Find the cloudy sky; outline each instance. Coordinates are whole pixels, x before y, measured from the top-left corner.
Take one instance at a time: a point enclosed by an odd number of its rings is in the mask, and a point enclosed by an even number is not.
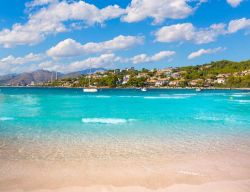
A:
[[[130,67],[143,68],[161,68],[171,66],[195,65],[217,60],[226,59],[238,61],[250,59],[250,0],[83,0],[9,0],[0,1],[0,75],[11,73],[18,73],[40,69],[55,70],[62,72],[69,72],[81,70],[91,67],[120,68]]]

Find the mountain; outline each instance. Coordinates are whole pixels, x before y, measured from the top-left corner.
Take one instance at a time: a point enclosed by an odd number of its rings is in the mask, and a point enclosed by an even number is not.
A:
[[[3,82],[8,81],[15,77],[17,75],[15,74],[7,74],[9,75],[0,76],[0,84]]]
[[[28,73],[24,73],[11,75],[0,76],[0,84],[3,85],[21,86],[25,86],[31,84],[32,82],[36,83],[40,83],[50,81],[52,77],[54,80],[56,77],[56,72],[52,72],[44,70],[39,70],[32,72]],[[62,76],[62,74],[58,73],[57,72],[58,77]]]
[[[29,72],[18,74],[10,74],[2,76],[0,76],[0,85],[22,86],[31,85],[29,84],[36,83],[42,83],[46,82],[51,81],[51,79],[55,80],[56,78],[56,74],[58,79],[69,78],[77,77],[82,75],[87,74],[91,71],[91,73],[94,73],[100,71],[104,71],[107,69],[101,68],[94,68],[92,69],[88,69],[76,72],[65,74],[64,74],[57,72],[53,72],[45,70],[38,70],[33,72]]]
[[[91,73],[102,72],[107,70],[104,68],[90,68],[92,69],[87,69],[80,71],[69,73],[65,74],[60,78],[71,78],[78,77],[82,75],[85,75]]]

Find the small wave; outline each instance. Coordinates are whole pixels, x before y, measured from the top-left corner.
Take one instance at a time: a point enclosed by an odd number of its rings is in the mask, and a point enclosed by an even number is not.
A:
[[[140,98],[142,96],[119,96],[117,97],[124,98]]]
[[[10,117],[0,117],[0,121],[7,121],[14,120],[14,118]]]
[[[179,96],[196,96],[198,94],[174,94],[172,95]]]
[[[233,95],[250,95],[250,92],[243,92],[241,93],[236,93]]]
[[[244,94],[235,94],[231,95],[231,97],[246,97],[248,95]]]
[[[82,121],[84,123],[89,123],[104,124],[121,124],[126,123],[134,120],[131,119],[127,120],[127,119],[111,118],[83,118]]]
[[[26,105],[37,105],[39,102],[39,98],[37,96],[33,95],[25,94],[27,95],[23,94],[25,95],[10,95],[10,98],[15,99],[15,101],[21,102],[22,103]]]
[[[250,103],[250,100],[233,100],[240,103]]]
[[[159,97],[155,96],[147,96],[143,98],[146,99],[185,99],[190,97],[188,96],[157,96]]]
[[[202,96],[228,96],[228,94],[224,93],[202,93]]]
[[[111,96],[101,95],[99,95],[94,97],[98,98],[111,98]]]
[[[209,121],[222,121],[225,119],[222,118],[210,116],[211,117],[207,116],[198,116],[200,117],[195,117],[196,120]]]
[[[239,99],[235,99],[231,98],[227,101],[241,104],[246,104],[250,103],[250,100]]]
[[[214,115],[208,116],[202,115],[194,117],[195,120],[204,121],[212,122],[223,123],[235,123],[237,122],[238,124],[241,120],[234,116],[231,115],[227,116],[229,115],[216,114],[218,115]]]
[[[230,95],[233,97],[243,97],[245,95],[233,94],[235,95]]]

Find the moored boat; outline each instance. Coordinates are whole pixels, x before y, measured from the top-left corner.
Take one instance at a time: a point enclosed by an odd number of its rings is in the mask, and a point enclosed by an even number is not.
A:
[[[85,88],[84,87],[83,92],[89,93],[93,93],[98,92],[98,89],[94,88]]]
[[[203,90],[200,88],[196,88],[196,92],[201,92]]]
[[[88,93],[94,93],[98,92],[98,89],[92,86],[91,85],[91,69],[90,67],[89,80],[89,87],[88,88],[84,88],[83,91],[83,92]]]

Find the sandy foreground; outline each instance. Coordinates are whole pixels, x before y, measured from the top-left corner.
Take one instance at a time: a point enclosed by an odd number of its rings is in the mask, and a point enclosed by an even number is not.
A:
[[[106,192],[110,191],[125,192],[149,192],[153,191],[160,192],[207,192],[250,192],[250,154],[235,151],[233,152],[224,152],[213,154],[186,154],[175,159],[163,158],[153,158],[151,157],[139,159],[132,158],[98,159],[89,159],[78,161],[68,161],[28,160],[0,160],[0,191],[13,192],[21,192],[25,191],[38,192]]]
[[[213,182],[200,185],[186,185],[184,184],[176,185],[163,189],[156,189],[154,190],[142,187],[118,187],[108,186],[104,187],[100,186],[92,187],[72,187],[68,188],[52,189],[34,190],[31,192],[98,192],[96,191],[103,192],[111,192],[109,191],[116,192],[114,191],[121,192],[153,192],[151,191],[158,192],[210,192],[242,192],[249,191],[250,187],[250,180],[246,180],[244,181],[231,182],[229,181],[217,182]],[[17,189],[18,190],[11,190],[11,192],[22,192],[25,190],[21,190]]]

